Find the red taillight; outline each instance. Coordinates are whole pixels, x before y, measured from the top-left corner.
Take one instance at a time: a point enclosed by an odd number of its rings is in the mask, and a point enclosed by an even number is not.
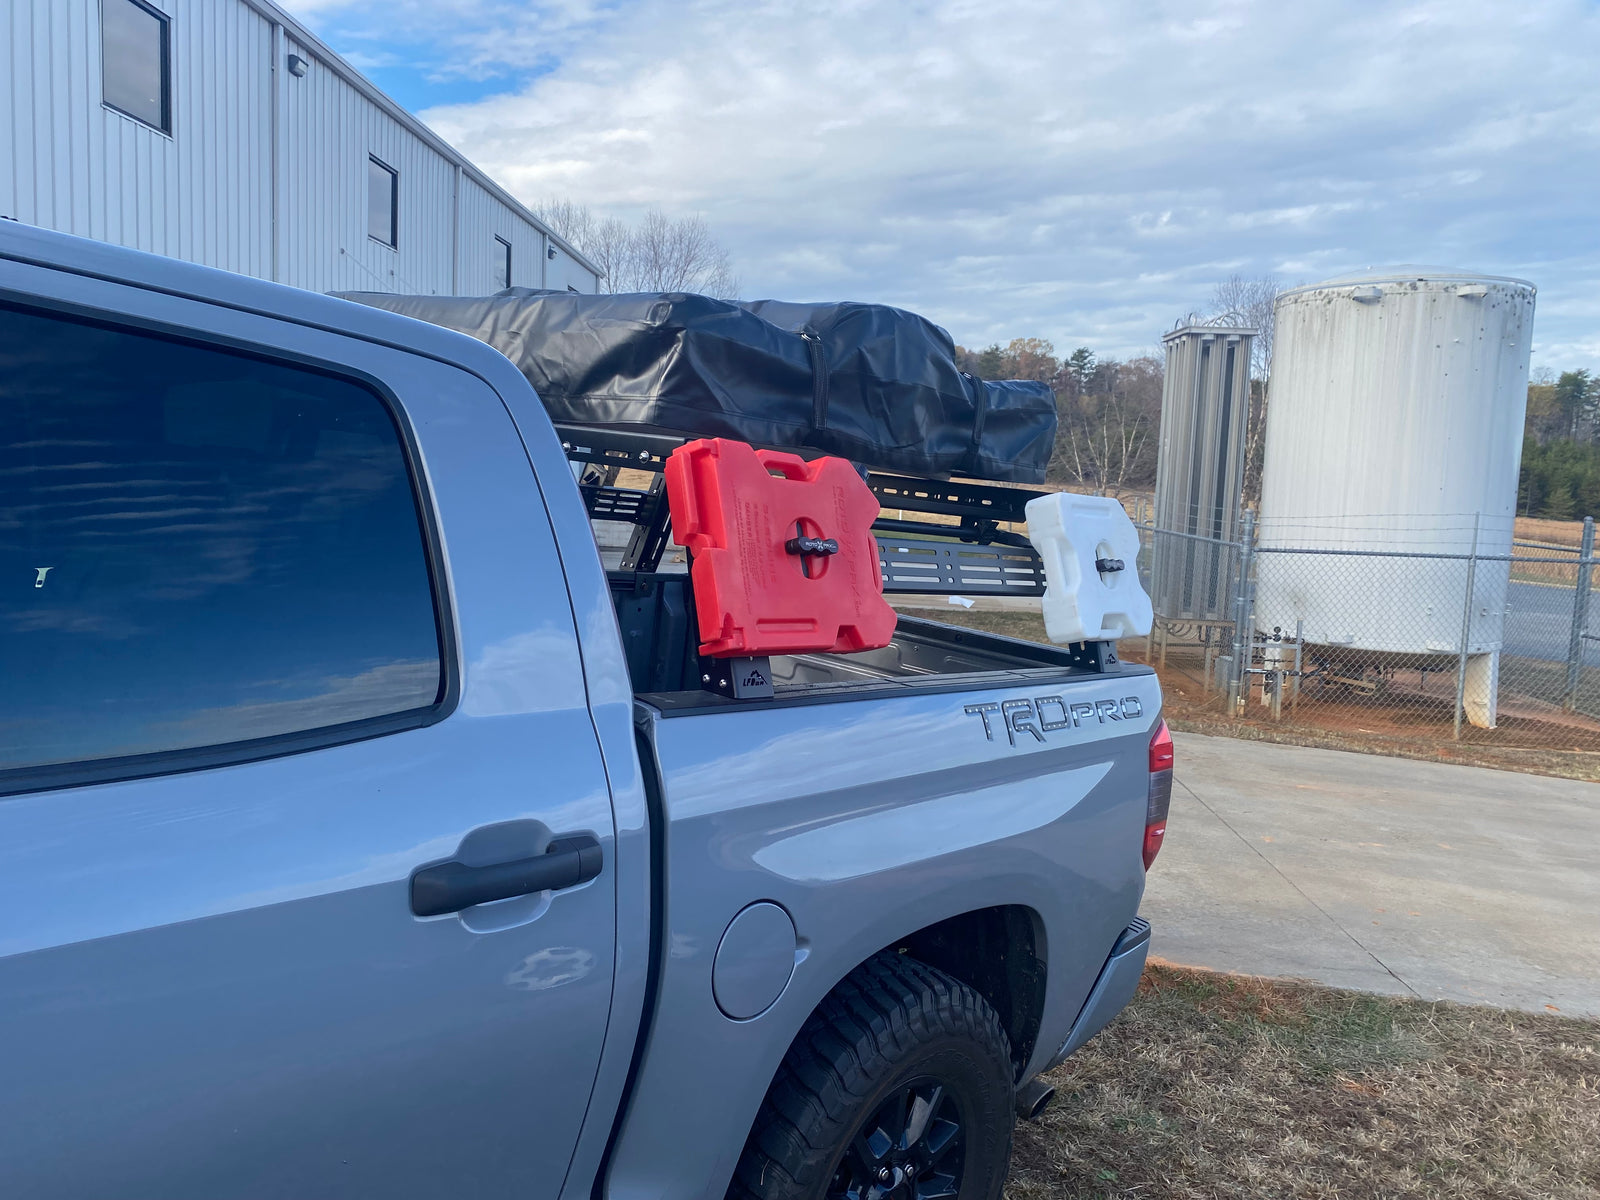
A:
[[[1164,720],[1161,720],[1156,727],[1149,746],[1149,770],[1153,773],[1172,770],[1174,765],[1174,749],[1170,732]]]
[[[1174,761],[1174,750],[1171,736],[1165,721],[1161,720],[1154,731],[1149,746],[1149,783],[1142,855],[1144,867],[1148,870],[1160,851],[1165,835],[1171,796]]]
[[[1145,870],[1149,870],[1161,848],[1166,830],[1166,821],[1145,827],[1142,856]]]

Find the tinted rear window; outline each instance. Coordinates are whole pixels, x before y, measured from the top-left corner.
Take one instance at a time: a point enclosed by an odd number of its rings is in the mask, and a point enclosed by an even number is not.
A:
[[[425,545],[402,441],[387,407],[375,394],[352,382],[226,352],[0,306],[0,765],[2,770],[213,746],[312,730],[429,708],[441,696],[441,657]]]

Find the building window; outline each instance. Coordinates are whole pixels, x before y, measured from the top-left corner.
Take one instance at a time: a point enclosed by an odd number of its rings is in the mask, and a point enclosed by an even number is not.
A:
[[[0,307],[0,510],[12,518],[0,525],[0,628],[7,687],[0,691],[0,792],[8,789],[6,773],[156,753],[204,750],[318,731],[324,741],[359,735],[351,724],[389,717],[400,725],[424,723],[443,693],[440,642],[419,509],[400,432],[382,399],[354,382],[229,352],[29,311]]]
[[[508,241],[497,236],[494,239],[493,254],[494,286],[497,290],[511,287],[512,247]]]
[[[170,18],[137,0],[102,0],[101,13],[103,96],[104,105],[163,132],[171,133]]]
[[[398,173],[375,157],[369,156],[368,173],[368,232],[372,239],[391,247],[397,247],[398,189]]]

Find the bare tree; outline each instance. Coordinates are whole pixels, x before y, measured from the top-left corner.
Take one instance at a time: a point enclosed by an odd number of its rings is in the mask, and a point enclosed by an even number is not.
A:
[[[658,210],[651,210],[633,232],[630,255],[625,256],[616,290],[651,291],[689,291],[729,298],[734,296],[738,288],[727,252],[711,233],[702,217],[670,218]]]
[[[1145,415],[1132,410],[1124,397],[1113,392],[1072,403],[1062,415],[1066,426],[1064,437],[1058,436],[1052,463],[1055,473],[1094,489],[1098,493],[1116,495],[1127,485],[1142,457],[1151,429]]]
[[[1252,348],[1251,363],[1252,378],[1264,381],[1270,378],[1273,351],[1274,309],[1276,299],[1283,289],[1281,281],[1271,274],[1249,279],[1236,274],[1214,287],[1209,314],[1214,318],[1228,316],[1237,319],[1240,324],[1258,330]]]
[[[1122,362],[1106,359],[1089,371],[1082,390],[1063,395],[1058,401],[1060,427],[1050,469],[1051,476],[1080,484],[1108,494],[1119,494],[1125,487],[1148,486],[1154,479],[1153,437],[1159,414],[1163,365],[1159,359],[1144,357]]]
[[[596,219],[587,207],[562,199],[548,199],[533,207],[534,215],[560,237],[575,246],[581,247],[592,235]]]
[[[1226,318],[1257,330],[1251,354],[1250,410],[1247,424],[1244,492],[1247,497],[1259,497],[1264,438],[1273,354],[1274,310],[1276,299],[1283,289],[1279,279],[1271,274],[1253,278],[1234,275],[1214,288],[1210,310],[1213,318]]]
[[[658,210],[649,211],[637,227],[613,217],[597,217],[589,208],[566,200],[550,200],[534,209],[538,217],[593,261],[604,273],[602,289],[611,292],[693,292],[731,299],[737,295],[739,285],[728,254],[701,217],[673,218]]]

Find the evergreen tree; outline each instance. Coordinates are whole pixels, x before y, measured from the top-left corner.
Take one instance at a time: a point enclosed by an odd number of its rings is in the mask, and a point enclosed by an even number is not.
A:
[[[1090,390],[1097,366],[1096,358],[1092,350],[1086,346],[1079,346],[1066,360],[1066,369],[1079,392],[1083,393]]]
[[[1550,519],[1563,520],[1573,520],[1577,514],[1577,503],[1571,480],[1567,477],[1560,477],[1553,482],[1544,506],[1544,511],[1541,515]]]
[[[1594,442],[1597,432],[1596,411],[1600,406],[1600,381],[1593,378],[1588,370],[1563,371],[1554,386],[1554,404],[1563,426],[1563,435],[1577,441]]]
[[[1524,442],[1523,458],[1519,486],[1519,514],[1566,520],[1600,514],[1600,445],[1587,444],[1568,438],[1553,439],[1543,444],[1529,437]]]
[[[1004,378],[1004,353],[997,342],[981,350],[977,356],[975,374],[980,378],[987,380],[998,380]]]

